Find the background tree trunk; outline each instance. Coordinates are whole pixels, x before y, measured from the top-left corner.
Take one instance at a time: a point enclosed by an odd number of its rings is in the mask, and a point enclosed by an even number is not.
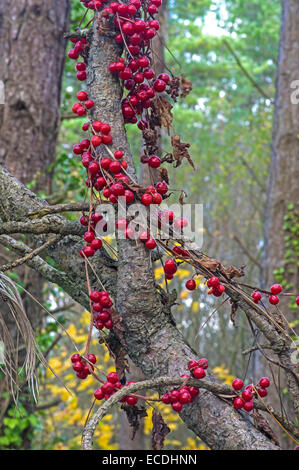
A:
[[[268,185],[265,228],[265,255],[263,283],[268,290],[273,282],[280,282],[288,292],[297,292],[299,285],[299,249],[298,245],[299,229],[299,133],[299,104],[292,103],[291,97],[294,91],[291,87],[292,82],[299,79],[299,3],[295,0],[282,0],[281,30],[278,63],[273,131],[270,174]],[[282,297],[278,307],[290,323],[298,316],[297,310],[292,310],[289,297]],[[270,399],[277,409],[280,405],[279,398],[274,392]],[[284,373],[282,373],[281,382],[281,388],[290,387]],[[294,414],[294,408],[288,400],[286,406],[290,417]],[[260,357],[260,364],[265,373],[267,366],[264,359]],[[276,433],[281,436],[281,431],[277,426]],[[277,314],[277,309],[272,307],[273,314]],[[286,444],[285,438],[280,440]],[[275,366],[273,371],[278,372]]]
[[[276,91],[270,176],[268,186],[265,237],[265,259],[264,282],[268,287],[275,280],[274,273],[276,269],[282,268],[282,277],[286,282],[288,291],[296,291],[299,285],[298,244],[292,243],[298,234],[299,230],[299,142],[298,138],[299,132],[299,104],[292,104],[291,96],[294,91],[291,87],[292,82],[299,79],[299,3],[295,0],[282,0],[282,13],[280,47],[279,52]],[[295,319],[295,311],[293,315],[288,307],[288,299],[282,299],[280,305],[284,313],[290,321]],[[290,225],[294,228],[297,221],[297,230],[293,237],[290,231],[284,225],[286,221],[285,217],[291,215]],[[287,245],[286,236],[290,236],[291,243]],[[295,209],[290,209],[293,204]],[[290,250],[290,256],[286,253]]]
[[[55,1],[57,0],[2,0],[0,4],[0,34],[1,54],[0,79],[4,84],[5,104],[0,106],[0,164],[4,165],[12,174],[25,184],[32,183],[35,189],[47,194],[51,192],[52,172],[47,169],[55,160],[59,121],[61,86],[66,42],[62,35],[68,30],[70,10],[70,0]],[[25,288],[38,299],[42,301],[43,280],[39,274],[24,265],[19,268],[17,272]],[[41,327],[42,313],[38,305],[24,294],[23,302],[29,319],[34,329]],[[15,323],[2,301],[0,308],[13,338],[17,341],[18,333]],[[5,417],[5,409],[10,405],[10,400],[4,400],[0,412],[1,417]],[[7,262],[6,256],[2,249],[0,256],[3,265],[3,258]],[[28,439],[24,435],[24,445],[30,445]],[[30,244],[30,237],[27,237],[27,244]]]

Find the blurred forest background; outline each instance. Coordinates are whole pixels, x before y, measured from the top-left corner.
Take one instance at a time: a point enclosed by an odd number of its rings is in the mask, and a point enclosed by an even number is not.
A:
[[[178,76],[182,73],[193,83],[192,93],[174,106],[174,126],[182,141],[191,143],[190,152],[196,168],[193,172],[186,163],[177,170],[169,170],[173,187],[183,188],[190,202],[202,203],[204,207],[204,242],[203,251],[227,264],[237,266],[246,265],[246,282],[258,286],[266,282],[263,259],[265,248],[265,224],[267,216],[267,183],[270,172],[272,128],[280,28],[281,1],[275,0],[164,0],[162,36],[156,49],[161,58],[165,52],[165,62],[169,71]],[[39,344],[60,381],[49,371],[39,368],[40,398],[36,406],[27,388],[20,393],[20,410],[16,410],[7,392],[3,392],[2,399],[6,404],[0,417],[0,449],[79,449],[82,429],[93,400],[94,383],[91,376],[83,382],[77,381],[74,376],[69,358],[73,351],[72,345],[61,326],[62,324],[78,345],[83,347],[87,337],[88,314],[75,304],[55,285],[43,283],[42,302],[60,324],[39,308],[40,321],[36,328]],[[210,317],[218,302],[207,296],[204,284],[193,292],[186,291],[185,283],[191,274],[187,268],[178,270],[170,286],[180,292],[180,301],[174,312],[177,323],[190,344],[204,357],[208,357],[211,370],[224,382],[230,384],[236,376],[246,378],[266,375],[258,354],[241,354],[252,346],[252,334],[244,317],[237,314],[234,326],[230,320],[230,307],[225,303]],[[55,160],[47,165],[46,176],[42,171],[26,182],[28,187],[53,203],[83,201],[85,194],[84,171],[78,159],[73,158],[72,147],[77,141],[81,121],[70,114],[78,84],[74,80],[73,63],[67,59],[63,70],[59,134]],[[151,411],[135,439],[131,441],[126,420],[118,408],[102,420],[96,432],[96,449],[151,448]],[[167,437],[165,449],[206,449],[205,445],[184,427],[177,414],[168,407],[159,405],[171,432]],[[107,351],[94,337],[93,350],[101,359],[99,367],[106,371],[114,370]],[[71,32],[78,25],[84,9],[78,0],[71,0]],[[141,145],[140,134],[128,125],[129,136],[138,167]],[[163,284],[163,269],[157,264],[155,272],[157,282]],[[167,135],[163,135],[163,152],[167,152],[169,144]],[[281,282],[284,268],[280,266],[275,278]],[[20,273],[16,271],[10,276],[20,280]],[[281,393],[287,398],[288,390],[282,386]],[[293,328],[298,323],[295,318],[290,318]],[[63,383],[71,390],[71,395],[64,389]],[[76,215],[68,214],[69,219],[76,220]]]

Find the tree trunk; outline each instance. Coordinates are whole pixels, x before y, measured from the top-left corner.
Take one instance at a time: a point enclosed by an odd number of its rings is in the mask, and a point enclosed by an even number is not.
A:
[[[282,0],[282,9],[281,31],[278,64],[271,160],[267,200],[265,239],[265,260],[264,283],[268,288],[275,279],[274,271],[280,270],[276,279],[284,281],[284,285],[289,292],[297,292],[299,285],[299,250],[298,245],[299,223],[299,142],[298,138],[299,132],[299,104],[292,103],[294,96],[294,85],[291,89],[291,83],[299,79],[299,3],[295,0]],[[296,309],[292,312],[289,307],[289,299],[282,298],[280,304],[282,310],[290,322],[295,319]]]
[[[66,43],[62,35],[68,30],[70,7],[70,0],[57,1],[31,0],[2,0],[0,6],[0,35],[1,53],[0,80],[4,83],[5,104],[0,106],[0,163],[25,184],[32,183],[36,190],[41,190],[45,193],[51,193],[52,172],[47,169],[55,160],[59,121],[61,86]],[[37,300],[42,301],[43,280],[40,274],[24,265],[16,270],[25,287]],[[40,328],[43,315],[38,305],[25,294],[22,299],[33,329]],[[14,322],[3,301],[0,308],[10,332],[17,343],[18,331]],[[5,416],[5,409],[1,409],[0,416]],[[2,403],[5,408],[10,405],[8,401]],[[25,239],[30,246],[30,236]],[[0,256],[3,265],[3,250]],[[22,354],[18,357],[22,363]]]
[[[277,75],[270,172],[267,196],[265,233],[265,256],[263,282],[265,288],[269,289],[273,282],[280,282],[288,292],[297,292],[299,287],[299,249],[298,245],[299,231],[299,133],[299,104],[294,102],[294,92],[292,82],[299,79],[299,3],[295,0],[282,0],[281,31]],[[295,304],[295,298],[281,297],[279,308],[289,323],[294,321],[298,315],[296,307],[292,308]],[[290,392],[293,388],[292,377],[286,378],[283,372],[281,379],[281,389],[287,387]],[[289,416],[294,415],[294,407],[290,398],[285,404]],[[272,396],[272,402],[275,407],[280,406],[278,397]],[[297,415],[299,411],[299,405],[298,400],[294,402]],[[265,371],[267,366],[264,359],[260,358]],[[277,310],[273,306],[272,312],[277,314]],[[277,427],[277,433],[282,435],[281,430]],[[285,437],[281,442],[287,445]],[[293,328],[298,330],[298,326]]]

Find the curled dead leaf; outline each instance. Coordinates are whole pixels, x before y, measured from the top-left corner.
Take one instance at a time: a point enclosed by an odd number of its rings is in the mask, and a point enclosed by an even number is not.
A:
[[[181,91],[181,97],[183,98],[185,97],[191,92],[192,88],[192,83],[190,80],[186,79],[185,75],[182,72],[181,77],[180,85]]]
[[[166,424],[163,419],[162,415],[156,410],[155,409],[153,410],[152,419],[153,426],[152,431],[152,446],[153,450],[162,450],[164,446],[164,444],[165,438],[170,431],[170,429]]]
[[[181,142],[180,137],[179,135],[175,135],[171,137],[171,142],[173,149],[173,155],[176,161],[176,163],[175,167],[177,167],[181,165],[183,159],[186,158],[191,166],[195,169],[195,167],[190,155],[187,149],[190,147],[190,144]]]

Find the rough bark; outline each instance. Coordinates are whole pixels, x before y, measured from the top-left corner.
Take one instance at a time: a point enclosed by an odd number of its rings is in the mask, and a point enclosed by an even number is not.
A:
[[[48,167],[52,162],[55,154],[59,120],[60,94],[65,52],[65,41],[62,35],[68,28],[70,5],[69,0],[58,1],[52,0],[47,1],[39,0],[2,0],[0,6],[0,30],[1,56],[0,79],[4,82],[5,92],[5,105],[0,107],[0,163],[19,179],[25,182],[36,180],[38,187],[50,192],[51,174],[46,171]]]

